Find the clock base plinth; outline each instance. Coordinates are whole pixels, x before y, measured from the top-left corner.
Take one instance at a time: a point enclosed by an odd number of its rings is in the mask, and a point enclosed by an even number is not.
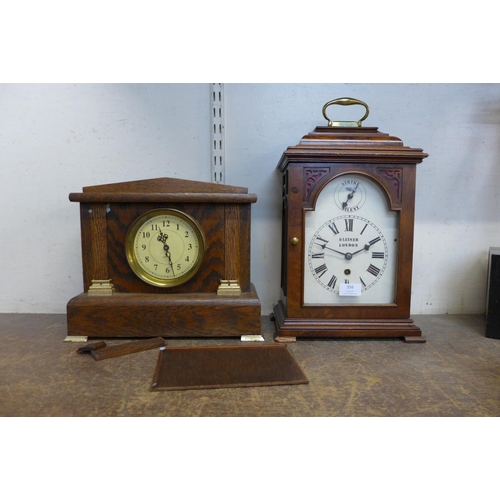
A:
[[[215,293],[169,294],[116,293],[109,296],[92,296],[84,292],[70,300],[67,306],[67,320],[68,336],[83,336],[103,338],[124,337],[144,338],[151,337],[240,337],[244,335],[261,335],[261,305],[255,289],[252,284],[250,291],[237,296],[219,296]]]
[[[407,343],[414,342],[426,342],[421,336],[421,330],[414,323],[412,319],[358,319],[354,320],[338,319],[326,319],[290,318],[286,317],[285,306],[281,300],[274,307],[274,320],[276,333],[275,342],[294,342],[297,337],[311,337],[364,338],[403,338]]]

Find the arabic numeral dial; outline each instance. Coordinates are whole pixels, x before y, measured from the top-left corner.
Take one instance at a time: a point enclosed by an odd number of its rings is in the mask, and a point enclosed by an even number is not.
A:
[[[202,264],[205,247],[204,235],[197,221],[188,215],[178,210],[172,209],[157,209],[146,213],[138,218],[131,227],[126,238],[126,251],[129,264],[136,275],[145,282],[158,287],[170,287],[180,285],[195,276]]]

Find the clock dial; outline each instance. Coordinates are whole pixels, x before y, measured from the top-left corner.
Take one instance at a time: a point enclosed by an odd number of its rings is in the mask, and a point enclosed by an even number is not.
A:
[[[325,289],[336,294],[340,294],[340,284],[360,283],[362,291],[367,290],[376,284],[383,274],[386,268],[388,260],[388,248],[386,240],[381,231],[369,220],[358,216],[339,216],[324,223],[316,232],[311,239],[308,252],[308,259],[309,269],[316,281]]]
[[[390,210],[386,195],[377,183],[366,176],[356,174],[339,176],[328,183],[318,197],[314,211],[306,212],[305,246],[304,251],[304,305],[327,304],[389,304],[395,301],[398,239],[398,214]],[[358,284],[359,296],[344,295],[343,284]]]
[[[363,207],[366,199],[366,189],[363,182],[357,177],[349,176],[337,183],[335,188],[334,199],[338,208],[346,212],[354,212]]]
[[[200,227],[195,220],[181,211],[170,209],[159,209],[148,212],[135,221],[128,232],[126,240],[126,252],[128,261],[135,274],[144,281],[155,286],[164,287],[176,286],[189,280],[197,273],[203,260],[205,245],[204,237]]]

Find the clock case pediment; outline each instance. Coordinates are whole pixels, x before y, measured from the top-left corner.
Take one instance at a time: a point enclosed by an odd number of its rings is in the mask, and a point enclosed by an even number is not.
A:
[[[286,149],[277,166],[282,175],[283,214],[282,223],[282,263],[281,280],[282,298],[273,310],[279,337],[312,336],[395,336],[422,335],[410,318],[411,281],[416,175],[416,165],[428,156],[422,149],[406,147],[398,137],[381,132],[375,127],[342,127],[320,126],[302,138],[299,144]],[[391,209],[399,212],[399,240],[396,296],[394,304],[376,306],[359,304],[327,306],[319,305],[303,305],[303,292],[305,215],[306,211],[314,209],[317,198],[326,184],[344,174],[361,174],[378,183],[386,194]],[[299,238],[300,245],[291,243],[292,238]]]
[[[156,198],[162,198],[171,195],[182,194],[186,195],[199,194],[213,195],[222,194],[248,194],[248,188],[206,182],[163,177],[165,178],[158,178],[106,184],[83,187],[83,193],[70,193],[70,201],[79,201],[83,195],[98,194],[117,194],[125,198],[130,198],[134,195],[156,195]],[[252,199],[256,200],[256,195],[250,195]]]

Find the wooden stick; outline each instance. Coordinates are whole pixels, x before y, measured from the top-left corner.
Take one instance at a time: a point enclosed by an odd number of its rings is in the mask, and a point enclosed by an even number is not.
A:
[[[93,351],[106,347],[106,343],[103,341],[98,341],[98,342],[86,344],[86,345],[81,347],[77,349],[76,353],[79,354],[88,354]]]
[[[165,346],[165,341],[162,337],[129,342],[123,344],[115,345],[96,350],[90,352],[91,356],[97,361],[143,351]]]

